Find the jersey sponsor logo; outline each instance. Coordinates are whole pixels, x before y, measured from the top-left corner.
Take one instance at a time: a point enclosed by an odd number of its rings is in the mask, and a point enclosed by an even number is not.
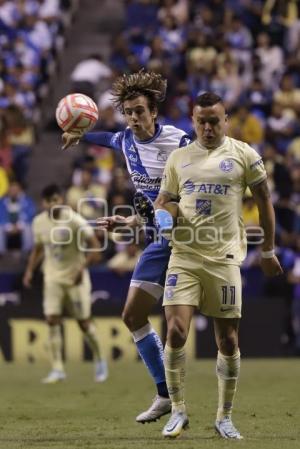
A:
[[[185,164],[181,166],[181,168],[185,168],[193,164],[191,163],[187,163],[189,164]]]
[[[211,213],[211,200],[197,199],[196,200],[196,213],[199,215],[204,215],[209,216]]]
[[[250,165],[250,168],[251,170],[257,167],[258,166],[263,165],[263,161],[261,158],[259,159]]]
[[[176,286],[178,278],[178,274],[169,274],[166,281],[166,286],[172,287]]]
[[[225,159],[220,162],[219,167],[223,172],[231,172],[233,169],[234,165],[232,160],[230,159]]]
[[[196,184],[191,181],[192,180],[187,180],[183,185],[184,192],[188,195],[194,193],[201,193],[217,195],[227,195],[230,185],[224,184],[206,183]]]
[[[148,176],[144,174],[142,174],[137,171],[132,171],[131,176],[132,180],[136,188],[146,189],[151,190],[159,190],[161,182],[161,178],[159,177],[151,178]]]
[[[164,150],[159,150],[158,154],[157,155],[157,160],[160,161],[164,162],[166,161],[168,156],[166,151]]]

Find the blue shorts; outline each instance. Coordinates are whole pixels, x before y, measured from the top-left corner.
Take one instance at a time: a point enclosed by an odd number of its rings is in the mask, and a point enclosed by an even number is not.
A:
[[[132,276],[132,282],[143,282],[160,285],[162,288],[164,287],[166,272],[168,265],[171,252],[171,248],[169,246],[169,241],[163,238],[161,243],[150,243],[143,252],[138,261]]]

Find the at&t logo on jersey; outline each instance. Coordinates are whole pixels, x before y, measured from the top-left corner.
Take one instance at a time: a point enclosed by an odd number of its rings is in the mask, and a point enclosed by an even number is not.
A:
[[[184,183],[183,188],[186,194],[189,195],[195,192],[197,193],[201,193],[217,195],[227,195],[230,185],[226,184],[221,184],[209,183],[205,182],[200,184],[196,184],[191,181],[192,180],[188,180]]]

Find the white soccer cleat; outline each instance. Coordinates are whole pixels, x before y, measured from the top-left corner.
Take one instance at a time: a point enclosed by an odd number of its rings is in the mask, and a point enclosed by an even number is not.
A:
[[[164,437],[169,438],[178,438],[187,427],[188,429],[189,421],[186,413],[182,412],[173,412],[169,420],[165,426],[164,427],[162,433]]]
[[[61,382],[65,380],[66,379],[66,375],[64,371],[60,370],[56,370],[54,369],[53,368],[47,376],[40,381],[44,384],[53,384]]]
[[[169,398],[161,397],[163,396],[156,395],[154,399],[152,404],[149,409],[143,412],[136,417],[136,421],[143,424],[153,422],[159,419],[163,416],[171,412],[171,401]]]
[[[107,363],[105,360],[101,360],[95,364],[95,382],[100,383],[101,383],[107,380],[108,376],[108,368]]]
[[[215,423],[215,428],[217,432],[218,432],[220,436],[226,439],[243,439],[243,437],[239,432],[234,426],[232,422],[230,417],[226,417],[219,421],[217,419]]]

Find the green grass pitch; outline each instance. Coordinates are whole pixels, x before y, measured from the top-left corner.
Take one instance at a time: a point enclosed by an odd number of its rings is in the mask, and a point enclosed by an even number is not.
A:
[[[105,384],[94,384],[92,378],[93,366],[89,363],[67,364],[68,379],[64,383],[53,385],[41,385],[40,380],[47,372],[47,365],[34,365],[0,364],[0,449],[105,449],[160,449],[177,447],[175,449],[228,448],[234,444],[244,449],[291,449],[300,447],[300,359],[243,360],[243,361],[238,392],[235,403],[234,422],[243,435],[245,440],[232,442],[218,437],[213,428],[217,399],[216,393],[215,362],[211,360],[188,361],[186,392],[190,422],[190,427],[180,439],[173,441],[162,439],[161,431],[167,416],[155,423],[142,425],[135,423],[135,416],[149,405],[154,392],[151,382],[142,363],[115,362],[110,364],[111,376]]]

